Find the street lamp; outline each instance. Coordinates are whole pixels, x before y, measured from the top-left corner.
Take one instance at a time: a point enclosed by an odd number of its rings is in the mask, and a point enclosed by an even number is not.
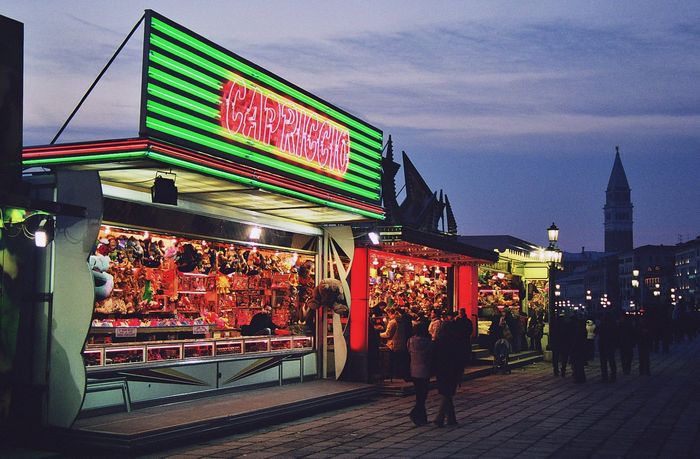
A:
[[[631,305],[635,305],[632,309],[641,309],[640,299],[638,296],[640,284],[639,279],[639,273],[640,273],[638,269],[632,269],[632,278],[631,282],[632,290],[632,296]]]
[[[548,307],[549,323],[549,335],[551,340],[553,325],[556,320],[555,305],[555,296],[558,297],[561,293],[559,289],[559,285],[555,284],[555,271],[562,258],[562,252],[557,246],[559,231],[558,227],[553,223],[547,230],[549,244],[547,248],[543,253],[543,257],[548,265],[549,289]],[[556,285],[556,289],[552,288]]]

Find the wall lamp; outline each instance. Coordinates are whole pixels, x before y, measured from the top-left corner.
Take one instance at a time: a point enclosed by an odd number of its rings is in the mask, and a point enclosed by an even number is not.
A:
[[[53,241],[54,237],[54,218],[50,216],[42,218],[34,234],[35,246],[43,248]]]

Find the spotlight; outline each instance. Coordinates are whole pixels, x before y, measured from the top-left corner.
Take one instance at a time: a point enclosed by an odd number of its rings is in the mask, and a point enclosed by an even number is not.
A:
[[[249,239],[256,240],[260,238],[262,231],[261,227],[255,226],[250,229],[249,235]]]
[[[35,245],[42,248],[46,247],[49,243],[53,241],[54,235],[54,222],[53,218],[50,217],[42,219],[34,235]]]
[[[151,188],[152,202],[171,205],[177,205],[178,193],[174,179],[170,179],[157,175],[154,180],[154,184]]]
[[[375,232],[370,232],[369,231],[368,236],[373,245],[378,245],[380,241],[379,235]]]

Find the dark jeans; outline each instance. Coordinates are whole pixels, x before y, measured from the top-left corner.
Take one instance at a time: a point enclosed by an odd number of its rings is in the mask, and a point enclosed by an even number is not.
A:
[[[390,356],[391,374],[391,378],[395,377],[407,380],[410,378],[409,374],[410,358],[409,354],[407,350],[401,351],[391,351]]]
[[[562,374],[565,374],[568,360],[569,356],[569,349],[566,347],[562,347],[561,349],[557,346],[552,349],[552,361],[554,373],[558,375],[561,368]]]
[[[640,375],[650,375],[650,359],[651,343],[647,342],[648,343],[640,343],[638,348],[639,356],[639,371]]]
[[[415,424],[423,424],[427,423],[427,414],[425,405],[428,394],[428,388],[429,380],[426,378],[413,378],[413,382],[416,395],[415,405],[409,414]]]
[[[633,350],[632,346],[627,346],[625,345],[620,348],[622,370],[623,374],[627,375],[631,373],[631,367],[633,356]]]
[[[586,342],[586,350],[587,348],[586,356],[587,360],[593,360],[595,356],[595,339],[587,339]]]
[[[446,417],[448,425],[453,425],[457,423],[456,418],[452,396],[441,394],[441,402],[435,421],[435,423],[439,425],[443,425]]]
[[[601,374],[603,382],[608,380],[608,376],[610,373],[610,380],[615,382],[616,378],[616,369],[615,352],[615,348],[611,346],[599,346],[600,362]]]

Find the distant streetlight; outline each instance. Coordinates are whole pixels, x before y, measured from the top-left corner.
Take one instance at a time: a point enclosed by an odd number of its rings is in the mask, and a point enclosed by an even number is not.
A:
[[[557,246],[559,234],[559,228],[553,223],[547,230],[549,245],[542,253],[544,261],[547,261],[549,282],[548,314],[549,318],[549,335],[551,340],[553,328],[557,328],[553,325],[556,322],[555,297],[559,297],[561,293],[559,284],[555,284],[555,273],[558,265],[561,261],[562,257],[562,252]]]

